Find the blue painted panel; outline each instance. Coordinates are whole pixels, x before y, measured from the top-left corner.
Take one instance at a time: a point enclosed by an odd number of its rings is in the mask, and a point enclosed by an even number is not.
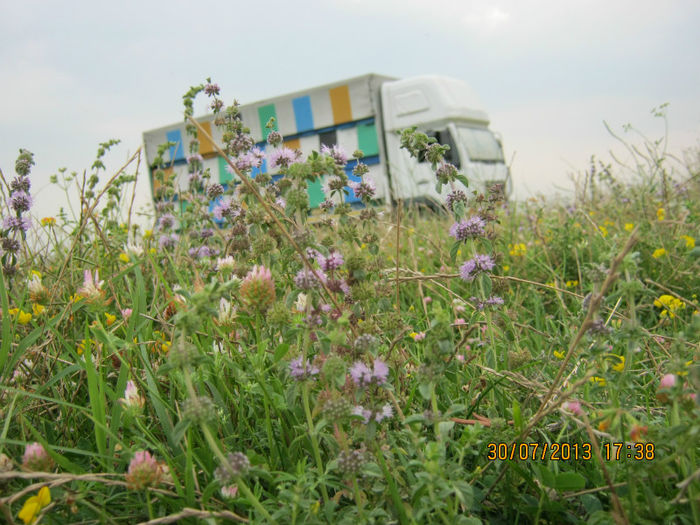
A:
[[[268,159],[264,158],[260,168],[252,168],[251,173],[251,178],[255,178],[259,173],[267,173],[267,160]],[[267,146],[267,142],[260,142],[255,145],[264,152]]]
[[[310,97],[308,96],[304,96],[293,99],[292,101],[295,117],[297,133],[300,133],[314,128]]]
[[[169,142],[175,142],[177,146],[170,146],[170,156],[171,160],[184,160],[185,158],[183,147],[183,142],[180,129],[168,131],[166,133],[166,140]]]

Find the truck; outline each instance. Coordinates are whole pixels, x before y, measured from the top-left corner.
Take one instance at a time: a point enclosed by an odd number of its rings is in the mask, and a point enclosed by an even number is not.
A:
[[[410,156],[406,150],[400,148],[400,131],[412,127],[450,146],[445,160],[456,166],[468,179],[471,189],[483,191],[494,184],[502,184],[506,196],[510,191],[510,172],[505,160],[500,136],[489,129],[489,117],[479,104],[469,85],[457,79],[435,75],[427,75],[401,79],[374,74],[356,77],[243,105],[239,109],[243,124],[248,127],[258,149],[271,151],[266,139],[273,129],[284,136],[284,146],[301,151],[303,158],[325,145],[330,148],[337,145],[349,154],[359,149],[365,154],[362,160],[369,168],[368,176],[376,187],[376,199],[385,203],[415,201],[444,202],[450,187],[437,188],[435,175],[428,161]],[[187,155],[191,138],[185,132],[185,121],[143,133],[144,144],[154,196],[160,183],[152,177],[156,167],[153,163],[159,145],[167,142],[174,143],[164,155],[166,178],[174,177],[176,188],[188,190]],[[225,159],[217,154],[211,142],[200,135],[200,151],[205,169],[209,169],[211,180],[220,182],[225,188],[236,182]],[[315,209],[324,201],[323,180],[317,180],[308,187],[310,207]],[[214,114],[197,119],[215,141],[220,141],[222,132],[214,125]],[[345,168],[350,180],[360,181],[351,173],[357,161],[350,161]],[[349,187],[346,203],[362,205]],[[252,168],[251,177],[269,169],[264,161],[259,168]]]

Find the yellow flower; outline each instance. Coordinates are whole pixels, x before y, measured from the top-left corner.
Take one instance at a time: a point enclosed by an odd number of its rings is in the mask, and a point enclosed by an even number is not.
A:
[[[46,507],[51,501],[50,489],[45,486],[39,490],[36,496],[32,496],[26,500],[18,515],[19,518],[27,525],[35,523],[38,515],[42,508]]]
[[[665,220],[665,209],[662,207],[661,207],[657,209],[657,217],[658,221],[662,221]]]
[[[598,430],[602,432],[606,432],[610,425],[610,421],[607,419],[602,421],[598,424]]]
[[[555,357],[561,360],[564,359],[565,355],[565,352],[563,351],[554,351],[553,353]]]
[[[40,304],[34,303],[32,306],[33,315],[35,316],[39,316],[40,315],[45,311],[45,307],[44,306]]]
[[[608,219],[607,219],[602,223],[606,226],[609,227],[615,225],[613,224],[615,223]]]
[[[409,310],[410,311],[414,311],[415,309],[413,305],[410,305]]]
[[[362,243],[360,247],[360,249],[366,249],[366,244],[364,243]]]
[[[686,248],[691,249],[695,247],[695,240],[694,238],[687,235],[682,235],[680,238],[685,241],[685,244]]]
[[[590,379],[590,380],[592,383],[596,383],[600,386],[604,386],[606,385],[606,381],[605,378],[600,377],[596,376],[592,376]]]
[[[123,252],[119,254],[119,260],[123,262],[124,263],[129,263],[130,259],[128,255],[125,253]]]
[[[667,254],[667,253],[666,249],[662,248],[659,248],[654,251],[652,255],[653,258],[659,258]]]
[[[518,243],[514,244],[509,244],[509,254],[515,257],[524,256],[527,252],[527,246],[523,243]]]
[[[506,272],[510,270],[510,266],[508,265],[504,265],[503,267],[503,271]]]
[[[552,281],[548,281],[550,282],[546,282],[545,285],[549,287],[554,288],[556,287],[556,282]]]
[[[606,227],[604,226],[599,226],[599,230],[600,230],[602,236],[605,238],[608,236],[608,231]]]
[[[28,324],[31,320],[32,318],[32,314],[24,311],[22,310],[21,309],[17,315],[17,319],[18,323],[24,325]]]
[[[617,358],[618,362],[612,366],[612,369],[617,372],[621,372],[624,370],[625,364],[625,357],[620,355],[612,354],[611,355],[611,356]]]
[[[415,339],[418,334],[417,332],[411,332],[409,335],[411,338],[415,340]]]
[[[595,217],[596,212],[594,211],[589,211],[589,216],[593,217],[594,215]]]
[[[150,248],[149,251],[149,252],[151,255],[155,255],[157,252],[158,251],[154,248]]]
[[[570,288],[578,286],[579,282],[576,280],[571,280],[566,282],[566,287],[569,288]]]
[[[41,219],[41,225],[43,226],[47,226],[51,227],[55,225],[57,220],[53,217],[45,217]]]
[[[632,223],[625,223],[624,227],[625,231],[629,232],[633,230],[634,228],[634,224]]]
[[[458,249],[457,254],[458,256],[462,254],[462,253],[461,249]]]
[[[143,236],[144,239],[150,239],[153,237],[152,230],[145,230]]]
[[[409,228],[407,232],[409,236],[413,235],[415,233],[415,229],[413,228]]]
[[[685,304],[681,300],[674,297],[670,295],[665,294],[658,297],[660,298],[654,300],[654,306],[658,307],[663,309],[660,315],[662,317],[667,317],[674,318],[677,311],[685,308]]]
[[[77,292],[70,297],[70,301],[75,303],[76,302],[77,302],[84,298],[79,294]]]
[[[109,327],[110,326],[116,321],[116,316],[109,313],[105,312],[106,323]]]

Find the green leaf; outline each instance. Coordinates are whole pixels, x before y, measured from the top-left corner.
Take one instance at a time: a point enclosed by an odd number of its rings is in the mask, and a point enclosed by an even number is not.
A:
[[[276,347],[273,358],[273,363],[277,363],[286,356],[289,350],[290,346],[288,343],[281,343]]]
[[[694,247],[689,253],[689,254],[691,257],[696,258],[700,257],[700,247]]]
[[[488,274],[482,273],[479,278],[480,280],[480,286],[483,291],[484,299],[488,298],[491,294],[492,288],[492,282]]]
[[[570,471],[558,474],[555,479],[554,488],[561,491],[569,491],[580,490],[584,488],[587,480],[581,475],[575,472]]]
[[[549,470],[547,466],[539,464],[535,465],[535,469],[542,484],[546,486],[551,488],[555,486],[555,478],[553,473]]]
[[[431,383],[421,383],[418,388],[421,395],[425,400],[429,400],[431,395]]]
[[[522,419],[520,406],[517,400],[513,400],[512,411],[514,424],[519,433],[522,429]]]
[[[454,262],[461,245],[459,241],[454,243],[450,250],[450,257]]]

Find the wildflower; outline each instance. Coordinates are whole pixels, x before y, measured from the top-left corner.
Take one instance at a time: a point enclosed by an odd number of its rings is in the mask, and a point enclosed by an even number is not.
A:
[[[236,315],[236,309],[232,306],[230,302],[224,298],[221,298],[219,303],[218,316],[218,320],[220,324],[229,325],[232,323]]]
[[[294,309],[298,312],[303,312],[306,310],[307,300],[307,295],[303,293],[299,293],[296,300],[294,305]]]
[[[107,312],[105,312],[105,314],[106,322],[107,326],[111,326],[116,320],[116,315],[111,314]]]
[[[363,334],[356,338],[353,345],[356,350],[360,352],[366,352],[377,346],[378,342],[377,338],[370,334]]]
[[[23,521],[25,525],[29,525],[35,523],[38,515],[43,508],[49,505],[51,501],[50,489],[46,485],[38,491],[37,495],[29,497],[24,504],[18,515],[19,518]]]
[[[56,225],[56,219],[53,217],[45,217],[41,219],[41,222],[42,226],[47,226],[51,227]]]
[[[5,229],[15,232],[22,232],[26,233],[30,229],[31,225],[31,219],[27,217],[18,217],[14,216],[5,218],[3,224]],[[4,249],[8,252],[10,250]]]
[[[437,178],[441,183],[446,184],[454,180],[458,172],[457,168],[453,164],[446,162],[442,162],[437,168],[435,173]]]
[[[225,464],[221,464],[215,471],[215,476],[220,483],[228,483],[234,479],[245,474],[250,468],[250,462],[246,455],[240,452],[227,454],[227,460]]]
[[[341,166],[345,166],[348,160],[348,156],[341,146],[336,144],[331,147],[329,147],[324,144],[321,147],[321,153],[332,157],[336,165]]]
[[[36,303],[32,304],[32,311],[33,315],[38,317],[40,315],[45,311],[45,307],[44,306],[40,304]]]
[[[604,386],[606,385],[606,381],[605,378],[600,377],[596,376],[592,376],[590,379],[591,382],[594,383],[598,384],[600,386]]]
[[[453,326],[463,326],[467,324],[464,318],[456,318],[454,321]]]
[[[412,332],[408,335],[415,341],[420,341],[424,340],[426,336],[425,332]]]
[[[473,216],[468,219],[465,219],[457,223],[455,223],[450,227],[449,234],[458,241],[463,241],[471,238],[475,238],[484,235],[484,228],[486,224],[482,218],[478,216]]]
[[[343,256],[339,252],[335,251],[331,251],[328,257],[324,257],[323,255],[319,254],[317,255],[319,262],[319,264],[324,271],[331,271],[340,267],[344,262]]]
[[[305,269],[301,269],[296,275],[294,279],[295,285],[300,289],[306,291],[310,290],[319,286],[319,281],[311,270]],[[316,270],[316,274],[318,275],[322,282],[325,282],[327,280],[324,272],[320,270]]]
[[[152,230],[145,230],[143,234],[143,238],[146,240],[151,239],[153,236]]]
[[[197,424],[204,424],[212,421],[216,419],[217,415],[216,407],[213,400],[207,396],[196,396],[196,395],[187,399],[181,404],[182,420]]]
[[[519,257],[524,256],[527,252],[527,246],[523,243],[517,243],[515,244],[509,244],[509,254],[514,257]]]
[[[206,95],[210,96],[218,95],[220,92],[220,88],[218,84],[212,83],[206,83],[204,87],[204,91]]]
[[[51,470],[53,466],[53,460],[42,445],[38,441],[30,444],[26,445],[22,463],[22,469],[29,471],[36,471],[38,472]]]
[[[564,351],[556,351],[556,349],[553,353],[554,356],[558,359],[563,360],[565,356],[566,355]]]
[[[428,296],[425,296],[423,299],[424,304],[427,304],[425,305],[432,303],[432,297]],[[424,271],[423,269],[422,271]]]
[[[355,362],[350,369],[350,375],[354,383],[359,386],[367,386],[374,382],[379,385],[385,383],[387,379],[389,370],[387,365],[382,360],[375,359],[373,363],[373,369],[371,369],[365,364],[359,361]]]
[[[630,439],[634,442],[640,442],[644,436],[648,433],[648,426],[634,425],[630,431]]]
[[[606,227],[604,226],[598,226],[599,230],[603,238],[606,238],[608,235],[608,231]]]
[[[687,235],[683,235],[679,237],[681,238],[680,239],[685,241],[685,244],[686,248],[691,249],[695,247],[695,240],[694,238]]]
[[[264,312],[271,306],[275,299],[275,287],[270,270],[261,265],[260,267],[256,265],[246,276],[243,280],[240,287],[240,295],[242,300],[250,308],[260,312]]]
[[[653,304],[657,307],[662,309],[660,316],[665,317],[674,318],[678,311],[685,308],[685,303],[679,299],[667,294],[663,294],[657,299],[655,299]]]
[[[231,255],[221,258],[217,258],[216,266],[219,271],[229,272],[235,269],[235,259]]]
[[[458,190],[451,191],[446,197],[446,204],[449,209],[454,212],[454,208],[457,202],[461,202],[466,204],[467,200],[467,195],[462,190]]]
[[[652,255],[653,258],[659,258],[667,254],[667,253],[666,249],[662,248],[659,248],[654,251]]]
[[[238,488],[237,485],[233,484],[234,485],[226,485],[222,486],[221,490],[220,490],[222,497],[230,499],[235,498],[238,492]]]
[[[172,234],[168,235],[167,234],[163,235],[159,238],[159,244],[160,248],[169,249],[174,248],[179,240],[179,236],[173,232]]]
[[[503,267],[503,271],[506,272],[508,272],[510,270],[510,266],[508,265],[504,265]]]
[[[612,369],[617,372],[621,372],[624,370],[625,366],[625,357],[621,355],[611,354],[611,356],[617,358],[617,362],[613,366],[612,364]]]
[[[338,469],[344,474],[349,475],[355,475],[359,473],[366,461],[365,452],[361,450],[344,451],[344,450],[339,453],[337,460]]]
[[[127,410],[134,411],[142,409],[145,403],[145,399],[140,394],[133,380],[128,380],[126,386],[124,394],[124,398],[119,399],[119,401]]]
[[[11,194],[10,201],[10,207],[14,209],[18,213],[22,213],[30,209],[32,204],[32,200],[30,195],[24,191],[15,191]]]
[[[489,255],[476,254],[472,259],[465,262],[460,268],[460,275],[463,280],[471,282],[480,271],[490,271],[496,265]]]
[[[677,382],[677,377],[673,374],[665,374],[661,379],[658,387],[656,397],[660,402],[665,403],[669,402],[670,398],[669,395],[669,391],[675,387]]]
[[[22,325],[26,325],[30,322],[32,318],[32,314],[28,312],[24,312],[23,310],[20,310],[17,314],[16,318],[18,323]]]
[[[301,356],[290,361],[289,367],[291,376],[299,381],[304,380],[316,375],[320,372],[319,368],[311,364],[308,359],[304,360]]]
[[[373,181],[368,178],[364,178],[361,182],[349,181],[348,185],[353,191],[356,197],[362,200],[368,200],[372,199],[375,195],[376,191],[376,187]]]
[[[665,219],[665,209],[662,207],[661,207],[657,209],[657,220],[660,221],[664,221]]]
[[[130,262],[130,259],[127,253],[121,252],[118,257],[121,262],[125,263],[125,264]]]
[[[148,451],[137,451],[131,460],[125,478],[128,488],[134,490],[138,490],[157,485],[164,473],[162,467]]]
[[[104,283],[104,281],[99,280],[99,274],[98,270],[95,270],[94,275],[88,270],[84,270],[84,281],[82,287],[78,289],[78,293],[89,302],[95,302],[100,300],[103,298],[104,292],[101,288]]]
[[[632,223],[625,223],[624,228],[625,231],[630,232],[634,229],[634,224]]]
[[[282,148],[274,150],[268,157],[269,164],[272,169],[279,167],[288,167],[295,162],[301,157],[301,153],[297,150],[293,150],[283,146]]]
[[[82,355],[87,347],[88,347],[89,344],[91,348],[91,346],[96,344],[95,340],[89,339],[83,339],[77,346],[77,347],[76,351],[78,355]]]
[[[129,319],[133,312],[134,311],[130,308],[123,308],[125,309],[121,309],[120,313],[123,319],[125,320]]]
[[[580,417],[583,413],[582,407],[580,401],[575,400],[564,403],[563,408],[574,415]]]

